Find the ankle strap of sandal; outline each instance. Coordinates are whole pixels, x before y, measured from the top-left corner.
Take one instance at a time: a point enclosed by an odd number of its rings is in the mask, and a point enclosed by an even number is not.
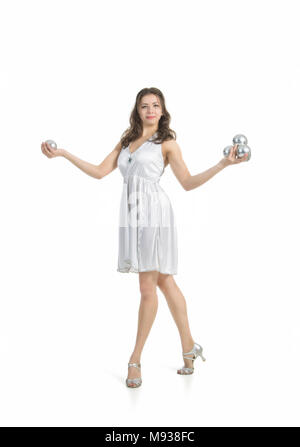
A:
[[[128,367],[133,366],[139,369],[140,369],[141,365],[140,363],[128,363]]]

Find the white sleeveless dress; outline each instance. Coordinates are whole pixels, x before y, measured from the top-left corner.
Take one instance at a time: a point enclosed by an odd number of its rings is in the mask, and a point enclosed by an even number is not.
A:
[[[117,271],[126,273],[135,272],[157,271],[164,274],[177,274],[178,251],[176,222],[171,203],[166,193],[159,184],[160,178],[164,171],[164,161],[162,153],[162,145],[153,142],[155,134],[131,154],[128,147],[122,147],[117,162],[118,167],[123,177],[123,188],[120,205],[119,224],[119,250]]]

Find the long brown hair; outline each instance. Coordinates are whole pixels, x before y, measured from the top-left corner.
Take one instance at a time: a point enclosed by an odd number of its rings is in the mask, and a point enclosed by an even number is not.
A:
[[[143,128],[142,122],[138,112],[138,107],[140,104],[143,97],[148,94],[152,94],[156,95],[160,98],[160,102],[162,107],[162,115],[159,122],[156,138],[153,138],[152,142],[159,144],[166,140],[175,139],[176,141],[176,132],[172,130],[169,126],[171,119],[170,115],[166,108],[164,95],[160,90],[154,87],[149,88],[145,88],[139,91],[136,97],[136,101],[133,109],[130,116],[130,126],[122,135],[121,140],[122,148],[128,146],[131,142],[136,140],[142,136]]]

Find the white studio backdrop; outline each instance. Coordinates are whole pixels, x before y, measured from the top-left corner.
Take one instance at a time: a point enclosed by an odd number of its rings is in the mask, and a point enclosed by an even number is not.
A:
[[[255,0],[126,1],[4,0],[0,4],[1,184],[1,272],[0,331],[1,374],[0,387],[0,426],[299,426],[299,350],[300,346],[298,269],[299,263],[298,210],[299,172],[299,37],[297,1]],[[163,91],[184,160],[193,176],[220,162],[223,150],[237,133],[246,134],[253,154],[250,161],[226,168],[202,186],[186,193],[168,165],[160,183],[169,196],[177,218],[179,250],[178,275],[174,276],[186,299],[193,338],[203,346],[206,363],[197,358],[194,375],[186,378],[175,373],[183,364],[179,334],[160,290],[158,313],[141,357],[143,386],[134,390],[126,388],[127,364],[135,342],[140,295],[138,274],[117,273],[119,204],[123,179],[117,169],[100,181],[88,176],[62,157],[49,159],[41,153],[41,142],[49,138],[81,159],[98,164],[110,153],[129,124],[129,117],[139,90],[154,86]]]

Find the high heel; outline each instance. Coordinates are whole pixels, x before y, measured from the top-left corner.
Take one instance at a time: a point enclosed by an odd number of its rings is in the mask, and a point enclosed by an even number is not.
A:
[[[141,386],[142,382],[142,380],[141,378],[129,379],[127,377],[126,381],[126,385],[131,388],[135,388]],[[133,366],[139,369],[141,369],[141,364],[139,363],[128,363],[128,367]],[[129,385],[131,384],[135,384],[133,386]]]
[[[185,353],[183,353],[183,358],[185,358],[193,361],[193,366],[194,364],[194,360],[199,356],[201,356],[202,360],[205,361],[207,360],[203,357],[202,351],[203,353],[203,349],[198,343],[194,343],[193,349],[189,352]],[[194,370],[194,366],[191,368],[189,368],[185,366],[184,365],[181,369],[177,370],[178,375],[179,374],[186,375],[193,374]],[[190,354],[194,355],[192,356],[194,357],[188,357],[186,356]]]

